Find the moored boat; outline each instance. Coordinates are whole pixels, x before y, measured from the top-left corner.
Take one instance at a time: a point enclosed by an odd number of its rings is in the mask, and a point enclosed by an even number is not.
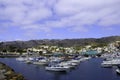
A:
[[[38,61],[34,61],[33,64],[40,65],[47,65],[49,63],[45,60],[40,60]]]
[[[22,62],[27,60],[27,58],[25,57],[19,57],[15,59],[18,61],[22,61]]]
[[[119,74],[120,74],[120,69],[116,69],[116,73]]]
[[[33,64],[40,65],[47,65],[48,63],[48,62],[47,58],[36,58],[33,62]]]
[[[51,65],[44,68],[49,71],[59,71],[57,72],[61,71],[59,72],[64,71],[66,72],[69,68],[68,66],[55,65]]]
[[[101,66],[105,68],[111,68],[112,66],[113,65],[109,62],[105,62],[101,63]]]
[[[71,63],[67,61],[63,62],[62,62],[58,65],[65,66],[66,66],[70,68],[76,68],[74,67],[78,64],[74,63]]]
[[[115,65],[115,66],[120,65],[120,59],[112,59],[114,60],[107,61],[103,61],[101,64],[102,67],[111,67]]]

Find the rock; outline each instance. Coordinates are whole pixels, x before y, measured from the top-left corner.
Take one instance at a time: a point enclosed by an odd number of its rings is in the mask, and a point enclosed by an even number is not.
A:
[[[14,73],[14,72],[10,70],[11,71],[8,71],[4,74],[6,75],[10,75]]]
[[[21,74],[15,73],[15,71],[11,68],[8,66],[2,63],[0,63],[0,80],[25,80],[23,76]]]
[[[4,74],[0,71],[0,80],[4,80],[6,78]]]

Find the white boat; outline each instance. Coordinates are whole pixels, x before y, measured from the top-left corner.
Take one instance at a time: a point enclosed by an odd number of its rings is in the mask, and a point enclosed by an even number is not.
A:
[[[25,57],[19,57],[15,59],[18,61],[22,61],[22,62],[27,60],[27,58]]]
[[[45,58],[41,58],[43,59],[38,59],[34,61],[33,60],[33,64],[42,65],[47,65],[48,64],[48,60]]]
[[[101,63],[102,68],[103,67],[107,67],[105,68],[109,67],[113,67],[112,66],[111,62],[105,62]]]
[[[58,65],[65,66],[66,66],[70,68],[76,68],[74,67],[78,64],[74,63],[71,63],[67,61],[65,62],[58,63],[60,64]]]
[[[91,59],[91,57],[84,57],[79,60],[81,61],[85,61]]]
[[[53,65],[45,67],[46,70],[51,71],[65,71],[65,72],[70,68],[67,66],[56,65]]]
[[[120,69],[116,69],[116,73],[119,74],[120,74]]]
[[[24,62],[29,64],[33,62],[34,58],[30,57],[26,57],[26,60],[25,58]]]
[[[114,65],[120,65],[120,59],[112,59],[114,60],[106,61],[102,61],[104,62],[100,64],[103,66],[107,66]]]
[[[78,65],[80,63],[76,63],[71,61],[67,61],[68,64],[74,67]]]
[[[32,62],[32,60],[26,60],[25,62],[29,64],[33,63]]]
[[[79,64],[80,62],[80,60],[77,60],[73,59],[68,62],[75,63]]]
[[[28,60],[33,61],[34,59],[35,58],[29,57],[28,56]]]
[[[49,62],[58,62],[63,61],[63,59],[58,57],[50,57],[49,60]]]
[[[33,64],[42,65],[47,65],[48,63],[48,61],[44,60],[40,60],[38,61],[34,61]]]
[[[88,60],[92,58],[90,57],[84,57],[84,60]]]

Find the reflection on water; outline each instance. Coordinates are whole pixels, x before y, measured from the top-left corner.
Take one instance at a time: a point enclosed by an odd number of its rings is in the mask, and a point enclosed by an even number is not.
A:
[[[102,61],[102,59],[98,58],[97,59],[95,58],[91,59],[91,60],[80,63],[80,65],[76,67],[77,68],[71,70],[67,72],[54,72],[46,71],[44,66],[35,65],[31,64],[27,64],[22,62],[17,61],[13,58],[0,58],[0,61],[5,63],[9,66],[13,68],[16,72],[22,73],[27,80],[120,80],[120,75],[117,75],[115,71],[116,68],[115,67],[113,68],[101,68],[100,65]]]
[[[67,74],[66,72],[48,72],[54,75],[53,76],[52,80],[61,80],[61,77]]]

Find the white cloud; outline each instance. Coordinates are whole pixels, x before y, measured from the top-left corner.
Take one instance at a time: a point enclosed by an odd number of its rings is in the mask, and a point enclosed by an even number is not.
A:
[[[42,32],[40,31],[49,32],[51,31],[49,27],[48,28],[43,25],[37,24],[32,24],[30,25],[22,26],[22,29],[26,29],[32,31],[36,32],[34,31],[39,32],[39,31]]]
[[[98,10],[102,8],[111,7],[112,5],[112,7],[116,5],[116,4],[119,5],[120,3],[120,1],[118,0],[59,0],[55,7],[55,9],[58,14],[64,15],[68,14],[66,15],[70,14],[69,15],[73,13],[75,14],[80,12],[87,11],[91,11]]]
[[[46,7],[44,3],[41,2],[41,0],[18,0],[14,1],[10,0],[4,1],[6,0],[1,0],[1,5],[5,6],[3,10],[0,11],[1,13],[0,12],[0,17],[4,17],[3,19],[12,21],[14,24],[20,26],[18,25],[24,24],[28,24],[33,23],[40,20],[50,17],[52,13],[51,14],[51,10]]]
[[[32,29],[37,31],[41,31],[48,32],[52,31],[52,29],[57,28],[66,28],[69,30],[84,32],[88,31],[87,27],[85,26],[91,26],[94,24],[98,25],[99,26],[107,26],[107,27],[115,25],[120,25],[120,17],[119,19],[120,13],[120,9],[119,11],[120,5],[120,0],[49,0],[51,1],[45,0],[14,0],[16,1],[10,0],[0,0],[0,20],[7,20],[11,22],[0,22],[1,25],[4,26],[14,26],[21,27],[21,29],[25,29],[28,30]]]
[[[87,25],[96,24],[97,21],[98,23],[98,25],[107,26],[115,25],[116,24],[120,24],[120,17],[119,19],[120,13],[119,9],[120,7],[120,1],[118,0],[59,0],[59,3],[57,3],[55,9],[57,14],[59,14],[61,16],[71,15],[68,17],[67,16],[68,20],[72,20],[70,21],[75,25]],[[101,22],[98,22],[99,21]]]

